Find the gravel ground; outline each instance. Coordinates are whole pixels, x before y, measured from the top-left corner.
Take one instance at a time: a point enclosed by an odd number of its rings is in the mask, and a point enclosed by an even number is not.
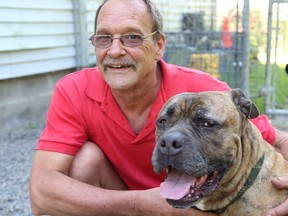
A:
[[[32,215],[30,208],[29,195],[29,180],[31,167],[35,145],[44,127],[44,119],[38,119],[32,123],[28,121],[24,121],[16,122],[9,127],[1,130],[0,135],[0,216],[28,216]]]
[[[10,126],[0,132],[0,216],[31,216],[29,197],[29,178],[35,145],[45,125],[45,118],[31,121],[16,121],[10,124]],[[277,128],[288,131],[288,117],[278,117],[272,120],[272,122]]]

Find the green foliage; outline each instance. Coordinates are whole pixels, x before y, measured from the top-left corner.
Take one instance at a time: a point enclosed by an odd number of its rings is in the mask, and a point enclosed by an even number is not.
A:
[[[250,94],[255,97],[252,98],[255,103],[259,109],[260,113],[264,113],[264,96],[259,94],[259,89],[262,89],[262,91],[265,91],[265,65],[262,63],[255,61],[251,63],[250,68],[250,75],[249,79],[250,83]],[[275,82],[276,87],[275,90],[276,92],[275,96],[275,100],[276,108],[283,109],[288,109],[288,92],[287,88],[288,84],[288,76],[285,72],[284,67],[286,66],[282,65],[278,65],[272,70],[277,72]],[[273,85],[275,73],[271,75],[271,85]],[[274,68],[274,65],[270,66]],[[273,99],[271,96],[271,100]]]

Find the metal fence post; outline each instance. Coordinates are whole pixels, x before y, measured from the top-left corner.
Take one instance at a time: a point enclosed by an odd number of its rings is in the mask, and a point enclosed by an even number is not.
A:
[[[243,50],[242,54],[243,64],[241,77],[242,83],[242,88],[245,93],[249,95],[250,95],[249,86],[249,76],[250,60],[249,55],[250,51],[249,32],[249,21],[250,13],[249,0],[244,0],[243,11],[242,21],[243,25]]]
[[[271,55],[271,44],[272,30],[271,32],[272,24],[272,12],[273,0],[269,0],[268,20],[268,24],[267,29],[268,29],[267,36],[267,42],[266,51],[267,59],[266,57],[265,76],[266,77],[265,84],[265,89],[264,96],[265,100],[264,107],[264,112],[267,113],[268,113],[269,108],[270,104],[271,84],[271,59],[270,61]]]

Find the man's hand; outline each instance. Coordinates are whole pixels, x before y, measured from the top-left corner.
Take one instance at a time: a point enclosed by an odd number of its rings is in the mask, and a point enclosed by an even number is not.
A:
[[[288,215],[288,198],[285,202],[278,206],[270,210],[266,213],[266,216],[283,216]],[[288,189],[288,176],[284,176],[286,177],[281,177],[272,179],[272,183],[276,188],[283,189]]]

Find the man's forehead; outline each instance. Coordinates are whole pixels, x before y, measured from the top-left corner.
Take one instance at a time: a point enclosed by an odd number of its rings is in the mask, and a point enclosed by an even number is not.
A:
[[[124,28],[128,31],[137,30],[141,32],[139,26],[152,26],[151,17],[147,11],[147,7],[143,1],[137,0],[128,0],[130,1],[122,0],[110,0],[105,4],[104,4],[99,13],[97,21],[97,31],[101,30],[110,29],[110,27],[114,25],[114,26],[122,29]]]
[[[147,5],[143,2],[145,1],[137,0],[109,0],[108,2],[103,5],[99,13],[99,17],[105,18],[107,16],[111,16],[122,17],[125,19],[136,19],[139,17],[143,17],[143,15],[147,15]]]

